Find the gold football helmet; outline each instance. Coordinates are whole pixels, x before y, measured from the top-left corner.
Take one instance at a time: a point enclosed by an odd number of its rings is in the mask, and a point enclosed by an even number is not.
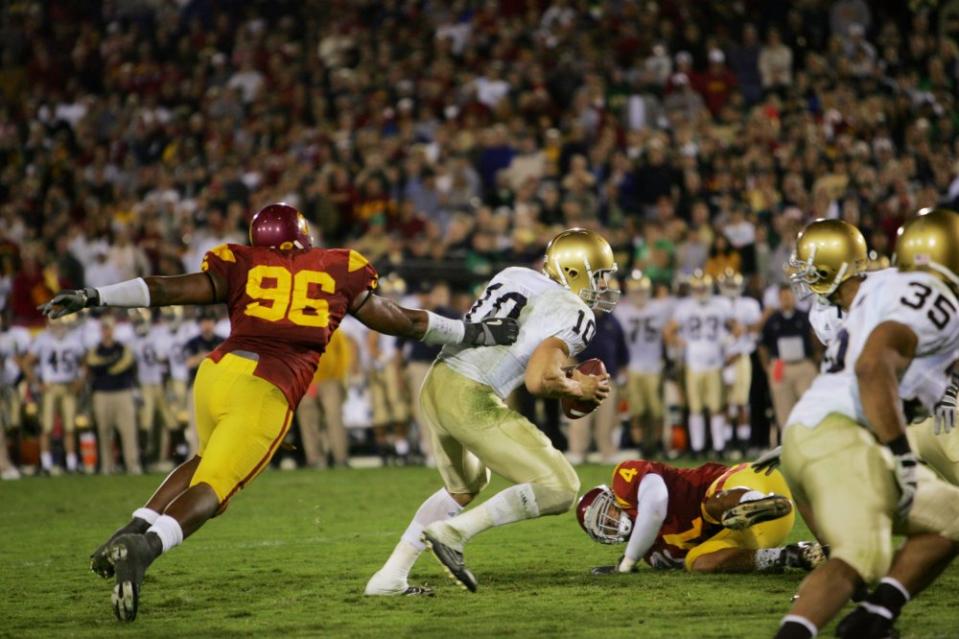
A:
[[[618,270],[611,247],[601,235],[583,228],[572,228],[561,232],[550,241],[546,248],[543,273],[581,298],[589,307],[608,312],[613,309],[619,297],[619,292],[609,288],[608,277]]]
[[[709,274],[705,274],[701,269],[695,269],[688,279],[691,297],[697,301],[704,302],[710,298],[713,292],[713,278]]]
[[[786,272],[791,282],[800,290],[807,289],[825,298],[831,296],[842,283],[865,272],[868,266],[868,259],[866,242],[861,232],[854,226],[841,220],[818,219],[808,224],[798,235],[796,247],[786,266]]]
[[[626,286],[627,294],[634,303],[639,306],[644,306],[652,296],[652,283],[649,277],[645,276],[641,271],[637,269],[632,272],[629,279],[626,282]]]
[[[184,308],[181,306],[167,306],[161,308],[161,319],[168,324],[172,330],[177,330],[181,324],[184,318]]]
[[[378,292],[393,299],[397,299],[405,295],[407,291],[407,286],[405,280],[395,272],[380,279],[378,283]]]
[[[927,208],[919,211],[917,216],[907,221],[898,229],[896,249],[893,260],[899,271],[926,271],[938,276],[955,289],[959,290],[959,213],[946,209],[933,209]]]
[[[720,292],[726,297],[731,298],[739,297],[743,292],[745,284],[743,276],[728,266],[718,278],[718,284]]]

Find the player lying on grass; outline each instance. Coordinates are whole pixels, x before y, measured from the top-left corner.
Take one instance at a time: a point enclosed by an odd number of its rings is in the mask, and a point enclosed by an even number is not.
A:
[[[829,622],[862,584],[880,583],[876,590],[884,599],[861,609],[879,614],[844,620],[836,630],[843,637],[887,637],[892,631],[892,621],[905,599],[929,585],[954,556],[959,535],[959,489],[939,479],[918,462],[906,436],[903,399],[918,400],[930,414],[949,379],[948,371],[959,347],[959,300],[959,214],[943,210],[923,210],[899,229],[894,269],[867,274],[866,242],[858,229],[838,220],[816,220],[801,231],[791,263],[791,279],[842,310],[842,320],[827,349],[828,369],[822,371],[791,412],[783,434],[782,469],[798,501],[812,507],[818,537],[831,548],[830,558],[803,581],[798,596],[775,636],[779,639],[808,639]],[[908,538],[893,562],[892,532],[904,533]]]
[[[140,278],[100,288],[62,291],[41,308],[49,317],[59,317],[92,306],[135,307],[227,303],[232,328],[229,338],[201,363],[194,387],[199,453],[172,472],[132,520],[92,554],[92,570],[104,577],[116,576],[113,597],[114,612],[120,620],[133,620],[137,614],[140,588],[146,568],[162,553],[170,550],[227,507],[230,498],[263,471],[286,434],[294,411],[310,383],[327,342],[347,312],[374,330],[437,344],[463,344],[471,347],[514,342],[518,330],[512,318],[493,318],[472,322],[447,319],[425,311],[406,309],[373,294],[378,279],[375,269],[359,254],[353,250],[312,248],[306,219],[292,206],[277,203],[257,212],[250,225],[251,246],[226,244],[207,252],[200,272],[181,276]]]
[[[606,544],[627,543],[626,550],[616,565],[593,568],[593,574],[627,573],[635,571],[641,558],[656,569],[684,568],[696,572],[777,572],[789,567],[811,570],[824,559],[823,550],[816,542],[803,542],[782,546],[793,527],[795,518],[789,490],[782,476],[776,470],[767,475],[755,472],[746,463],[730,467],[716,463],[707,463],[695,468],[679,468],[663,463],[637,460],[620,463],[613,471],[612,487],[598,486],[587,492],[578,503],[577,514],[580,525],[593,540]]]
[[[611,248],[603,237],[581,228],[559,233],[547,246],[543,273],[521,267],[506,268],[495,276],[467,315],[467,319],[506,317],[518,318],[520,333],[514,345],[482,349],[465,346],[444,347],[423,384],[419,399],[432,437],[435,460],[445,486],[422,503],[386,564],[367,582],[366,595],[430,594],[428,590],[407,585],[408,574],[421,552],[428,547],[453,578],[464,587],[475,592],[478,583],[463,561],[464,546],[472,537],[494,526],[565,512],[574,505],[581,483],[567,459],[534,424],[506,405],[505,398],[522,383],[534,395],[601,402],[609,394],[609,375],[588,375],[574,369],[568,377],[564,368],[568,360],[582,351],[595,333],[594,309],[611,311],[616,301],[606,280],[616,269]],[[466,513],[461,512],[488,483],[491,470],[515,483]]]

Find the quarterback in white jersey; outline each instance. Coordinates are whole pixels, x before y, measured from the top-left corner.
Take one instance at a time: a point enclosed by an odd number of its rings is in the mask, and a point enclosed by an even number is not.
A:
[[[601,236],[583,229],[571,229],[558,234],[547,247],[543,273],[512,266],[495,275],[467,315],[467,321],[490,317],[518,319],[520,332],[514,344],[480,348],[444,347],[424,381],[419,400],[431,436],[436,464],[445,486],[422,504],[388,561],[367,583],[366,595],[424,594],[424,589],[407,585],[408,573],[423,550],[428,547],[454,580],[473,592],[477,587],[476,579],[464,564],[463,551],[467,540],[489,528],[536,517],[564,513],[575,504],[580,482],[568,460],[536,426],[505,404],[507,396],[523,383],[533,395],[601,402],[609,394],[609,376],[594,376],[564,369],[569,359],[583,350],[595,332],[594,309],[610,311],[616,300],[606,281],[616,268],[610,246]],[[514,484],[468,512],[461,512],[487,484],[492,470]]]
[[[710,429],[714,451],[720,452],[724,450],[726,421],[724,411],[722,373],[724,362],[724,345],[733,334],[732,328],[738,336],[732,305],[728,299],[713,294],[713,278],[697,270],[690,278],[690,297],[679,302],[675,310],[673,319],[666,327],[666,338],[668,343],[684,346],[686,400],[689,411],[690,444],[693,452],[699,454],[705,446],[705,424],[704,409],[708,409],[710,414]]]
[[[651,457],[662,443],[663,417],[663,398],[662,375],[665,359],[663,332],[672,314],[673,302],[670,298],[653,298],[653,288],[651,280],[637,271],[626,281],[627,296],[617,304],[614,314],[624,330],[629,351],[629,365],[625,391],[630,412],[633,441],[640,445],[643,451],[643,457]]]
[[[64,436],[67,470],[72,472],[77,468],[76,445],[74,433],[81,368],[86,352],[79,331],[75,330],[73,321],[53,320],[48,322],[48,328],[36,337],[29,350],[27,373],[32,383],[40,382],[42,390],[41,419],[42,431],[40,437],[41,461],[42,469],[46,472],[54,472],[50,446],[50,436],[54,428],[56,415],[60,415]]]
[[[726,430],[727,439],[732,439],[734,425],[736,439],[740,448],[745,448],[749,441],[751,429],[750,425],[749,402],[753,370],[751,357],[757,347],[757,334],[763,319],[762,310],[758,301],[743,294],[744,288],[743,276],[729,268],[719,277],[719,287],[721,294],[729,300],[732,308],[732,316],[742,332],[737,336],[731,336],[725,347],[725,365],[723,376],[727,391],[728,416],[730,423]]]
[[[793,278],[842,308],[845,314],[828,347],[829,366],[814,382],[793,409],[783,435],[782,466],[798,502],[810,505],[815,514],[815,525],[821,541],[831,547],[830,560],[804,581],[790,615],[785,616],[778,637],[811,637],[838,612],[861,582],[874,583],[886,576],[892,562],[892,530],[910,535],[890,573],[870,596],[875,598],[842,621],[836,633],[842,637],[872,636],[873,623],[891,624],[907,598],[929,583],[922,575],[952,556],[959,533],[959,491],[919,465],[905,434],[901,395],[917,392],[902,385],[914,367],[942,366],[942,354],[950,358],[959,345],[959,303],[954,292],[959,280],[952,268],[959,269],[959,214],[932,210],[912,219],[899,230],[898,271],[866,276],[865,241],[857,229],[839,220],[817,220],[801,231],[792,263]]]

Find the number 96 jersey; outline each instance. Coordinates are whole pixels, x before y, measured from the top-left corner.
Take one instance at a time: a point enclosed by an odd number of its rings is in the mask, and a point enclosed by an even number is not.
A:
[[[216,273],[227,283],[227,303],[232,328],[230,336],[209,356],[215,363],[232,351],[247,351],[257,354],[258,360],[254,374],[273,384],[282,391],[291,406],[296,407],[311,382],[318,362],[332,334],[348,311],[355,297],[376,287],[377,272],[362,255],[350,249],[313,249],[286,251],[262,247],[226,244],[212,249],[204,257],[201,270]]]
[[[861,424],[867,424],[862,408],[855,370],[855,365],[872,331],[881,323],[892,321],[909,326],[917,338],[915,356],[899,382],[900,398],[920,400],[930,413],[945,387],[947,370],[956,357],[959,346],[959,303],[950,289],[936,277],[924,272],[905,272],[889,269],[867,275],[861,285],[848,312],[837,326],[828,346],[821,373],[793,409],[787,423],[814,427],[830,413],[840,413]]]
[[[541,273],[522,267],[509,267],[497,274],[490,282],[466,315],[466,321],[477,322],[488,317],[509,317],[519,320],[520,331],[515,344],[483,347],[445,346],[439,357],[454,370],[472,380],[490,386],[501,398],[505,398],[522,383],[527,364],[534,351],[546,338],[555,337],[565,342],[571,358],[583,351],[596,331],[593,312],[579,297]]]

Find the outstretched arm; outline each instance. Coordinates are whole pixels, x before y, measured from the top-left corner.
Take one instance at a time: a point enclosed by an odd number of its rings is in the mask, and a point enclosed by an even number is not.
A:
[[[652,547],[658,535],[667,514],[668,504],[668,491],[664,481],[660,475],[650,473],[645,476],[640,483],[637,494],[637,517],[628,542],[626,550],[618,568],[618,572],[631,572],[636,564]]]
[[[84,308],[98,306],[125,307],[141,307],[198,304],[213,304],[225,301],[227,286],[221,276],[211,271],[182,275],[138,278],[103,287],[61,291],[51,300],[39,307],[43,314],[54,319],[76,312]]]
[[[419,340],[433,345],[462,344],[473,346],[490,346],[498,344],[511,344],[515,341],[519,331],[518,323],[512,318],[488,318],[476,323],[446,318],[425,310],[404,308],[389,299],[368,292],[355,298],[350,312],[367,327],[380,333]]]

